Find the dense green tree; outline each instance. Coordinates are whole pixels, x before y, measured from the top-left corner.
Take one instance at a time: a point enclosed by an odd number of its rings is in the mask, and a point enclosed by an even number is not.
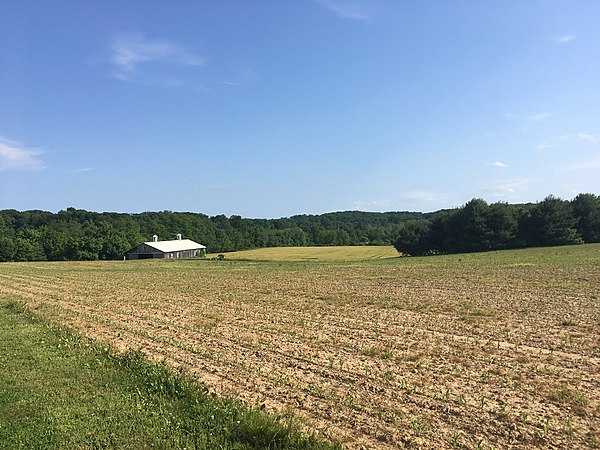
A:
[[[66,252],[68,235],[59,231],[56,229],[45,226],[41,230],[42,234],[40,240],[47,260],[62,260],[66,259]]]
[[[477,251],[538,245],[555,245],[583,242],[600,242],[600,198],[593,194],[581,194],[570,203],[550,196],[539,204],[510,205],[503,203],[488,204],[480,199],[473,199],[460,208],[424,214],[408,212],[373,213],[354,211],[338,212],[319,215],[301,215],[278,219],[245,219],[239,216],[208,216],[200,214],[167,211],[136,214],[98,213],[70,208],[59,212],[0,210],[0,261],[27,260],[70,260],[121,259],[127,250],[144,241],[150,241],[155,233],[161,239],[174,239],[177,233],[207,246],[211,252],[216,252],[272,246],[395,244],[400,252],[412,255]]]
[[[24,237],[17,237],[14,241],[14,248],[15,252],[14,257],[14,261],[36,261],[45,260],[46,258],[42,245],[37,241],[33,239],[28,239]]]
[[[517,241],[518,229],[518,220],[517,216],[518,212],[516,208],[506,203],[499,202],[489,205],[486,216],[486,221],[485,246],[490,249],[504,249],[513,248],[519,246]]]
[[[15,261],[15,257],[17,252],[17,247],[15,242],[13,238],[7,235],[0,235],[0,262],[4,262]]]
[[[296,226],[288,229],[288,233],[290,237],[289,242],[291,246],[304,246],[308,245],[308,238],[305,232],[300,228]]]
[[[211,219],[218,229],[224,230],[228,230],[232,228],[232,226],[228,218],[224,215],[218,215],[211,218]]]
[[[576,220],[573,215],[569,202],[550,195],[532,209],[529,218],[525,223],[525,231],[527,238],[528,245],[533,246],[547,246],[566,245],[583,243],[583,239],[576,229]]]
[[[417,256],[426,254],[431,250],[426,240],[429,232],[430,222],[425,220],[409,220],[399,225],[397,232],[398,237],[394,244],[397,251],[403,254]]]
[[[102,241],[102,247],[99,254],[99,259],[108,259],[106,260],[122,259],[128,250],[129,250],[133,247],[129,242],[124,232],[120,230],[111,230]]]
[[[577,230],[585,242],[600,242],[600,196],[589,193],[579,194],[571,203],[573,214],[576,221],[575,226]]]
[[[490,248],[487,237],[490,233],[486,222],[489,206],[483,199],[473,199],[460,208],[450,213],[447,217],[444,225],[445,229],[445,237],[442,250],[450,253],[463,252],[475,252],[489,250]]]
[[[320,229],[316,237],[315,244],[321,246],[326,246],[335,245],[337,238],[337,234],[336,230],[325,228],[327,229]]]

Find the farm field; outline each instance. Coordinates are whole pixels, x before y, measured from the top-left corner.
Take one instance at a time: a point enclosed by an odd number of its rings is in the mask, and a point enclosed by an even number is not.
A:
[[[296,423],[278,419],[257,408],[250,408],[234,400],[218,398],[207,393],[203,386],[179,377],[165,365],[153,363],[136,353],[115,355],[101,343],[95,343],[65,328],[51,324],[31,314],[17,302],[0,302],[0,426],[0,449],[98,449],[107,448],[146,449],[150,448],[171,449],[176,448],[238,450],[244,449],[327,450],[336,448],[299,433]]]
[[[396,258],[400,255],[393,246],[340,246],[336,247],[281,247],[265,248],[234,252],[223,253],[226,259],[237,260],[276,261],[360,261],[378,259]]]
[[[267,411],[293,412],[303,418],[307,427],[340,441],[349,449],[436,448],[595,448],[599,445],[600,401],[600,244],[421,258],[399,258],[363,261],[227,261],[185,260],[155,260],[76,263],[0,263],[0,300],[20,301],[49,320],[72,327],[83,334],[110,343],[117,352],[136,349],[202,380],[212,391],[234,395],[248,403],[265,405]]]

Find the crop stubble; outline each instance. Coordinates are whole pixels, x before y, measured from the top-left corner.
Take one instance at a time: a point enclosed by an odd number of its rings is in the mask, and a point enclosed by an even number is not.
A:
[[[526,264],[469,263],[467,257],[429,264],[427,259],[370,263],[293,264],[188,261],[16,264],[0,264],[0,297],[20,298],[51,320],[69,324],[89,336],[108,341],[119,351],[135,349],[198,377],[216,392],[234,395],[247,402],[264,404],[269,411],[292,412],[306,419],[307,425],[351,448],[446,447],[592,447],[597,444],[600,413],[600,316],[599,299],[600,267],[596,258],[561,264],[547,264],[535,258]]]

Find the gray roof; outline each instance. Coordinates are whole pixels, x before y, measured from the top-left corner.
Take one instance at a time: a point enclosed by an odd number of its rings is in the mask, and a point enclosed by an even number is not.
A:
[[[173,240],[153,242],[145,242],[145,244],[160,251],[165,253],[188,250],[195,250],[206,249],[206,246],[200,244],[188,239],[183,239],[181,240]]]

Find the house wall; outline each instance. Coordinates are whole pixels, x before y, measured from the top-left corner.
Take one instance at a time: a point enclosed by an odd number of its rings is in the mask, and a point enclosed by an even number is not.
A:
[[[126,256],[127,259],[131,260],[144,259],[161,258],[165,257],[163,253],[145,244],[141,244],[128,252]]]
[[[166,258],[192,258],[196,257],[196,254],[198,250],[183,250],[185,251],[181,251],[165,253],[164,256]]]
[[[164,258],[164,254],[160,253],[144,254],[137,254],[133,253],[135,254],[127,254],[126,258],[129,260],[147,259],[151,259]]]

